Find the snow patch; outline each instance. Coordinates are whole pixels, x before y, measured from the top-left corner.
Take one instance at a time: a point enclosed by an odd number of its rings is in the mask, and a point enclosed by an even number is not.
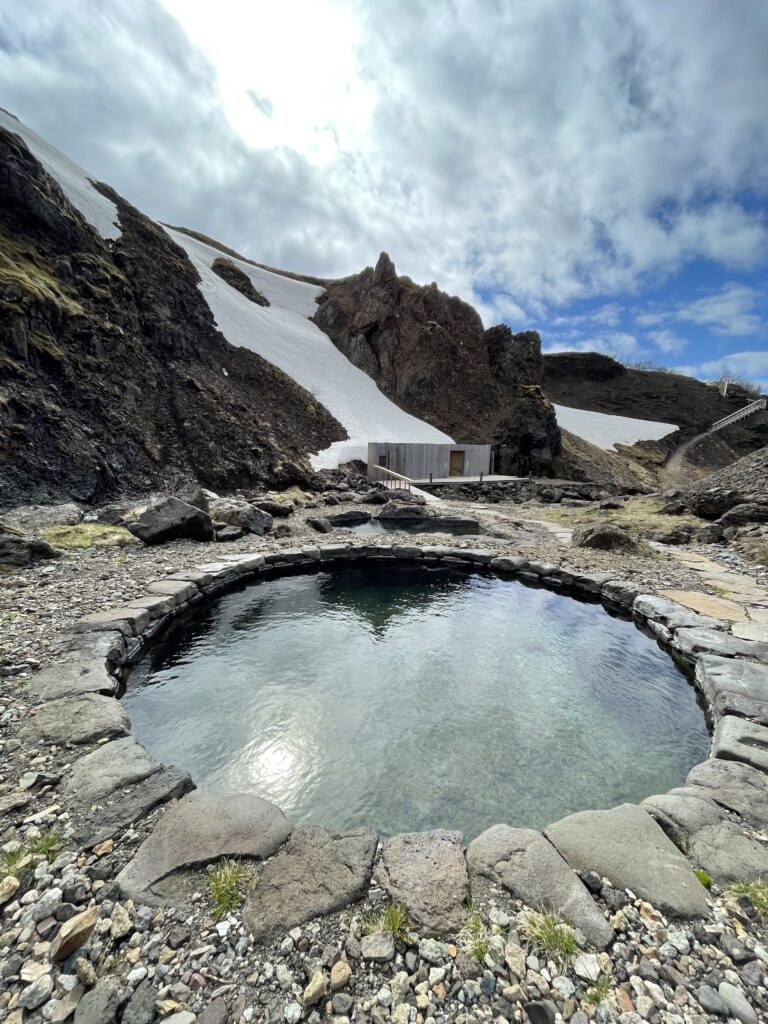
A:
[[[680,428],[674,424],[619,416],[555,405],[558,423],[560,427],[604,450],[615,450],[615,444],[633,445],[639,441],[659,440]]]
[[[96,190],[84,170],[7,112],[0,107],[0,126],[21,137],[33,155],[57,182],[68,199],[87,221],[105,239],[119,238],[121,232],[117,224],[118,212],[114,203]]]
[[[383,394],[371,378],[352,364],[333,344],[327,335],[308,319],[317,310],[316,299],[324,290],[320,287],[281,276],[232,257],[227,257],[252,280],[255,288],[269,299],[270,306],[262,307],[252,302],[209,269],[214,259],[222,255],[220,251],[181,232],[165,229],[187,253],[201,276],[200,287],[220,329],[230,343],[256,352],[309,391],[346,429],[350,439],[336,442],[310,460],[315,469],[332,468],[353,458],[367,461],[367,443],[386,441],[433,443],[451,443],[452,439],[428,424],[405,412]]]

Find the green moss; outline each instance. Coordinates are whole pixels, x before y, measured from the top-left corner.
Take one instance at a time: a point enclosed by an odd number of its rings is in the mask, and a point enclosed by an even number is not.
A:
[[[53,272],[50,263],[28,243],[24,244],[4,233],[0,232],[0,290],[11,283],[18,283],[24,291],[25,295],[42,302],[51,302],[70,315],[83,313],[83,307],[67,293]]]
[[[762,918],[768,918],[768,882],[761,879],[750,883],[738,882],[733,884],[728,888],[727,893],[732,896],[746,895],[750,900],[757,911]]]
[[[709,890],[712,884],[712,880],[708,873],[702,869],[697,868],[693,871],[700,882],[705,888]]]
[[[107,525],[96,523],[81,523],[76,525],[47,527],[40,531],[42,538],[55,547],[70,549],[111,546],[123,546],[139,542],[125,527]]]

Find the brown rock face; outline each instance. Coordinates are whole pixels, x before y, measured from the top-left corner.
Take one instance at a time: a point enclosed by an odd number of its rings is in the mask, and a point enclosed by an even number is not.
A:
[[[314,320],[348,358],[377,382],[382,391],[407,410],[463,442],[495,443],[499,472],[553,474],[552,462],[561,443],[553,409],[540,392],[543,372],[540,336],[535,332],[514,333],[504,324],[485,330],[476,311],[459,299],[441,292],[436,285],[417,286],[407,277],[398,277],[389,256],[382,252],[375,267],[330,285],[320,301]]]
[[[211,268],[216,274],[251,301],[264,307],[269,306],[270,302],[266,297],[256,289],[248,275],[235,265],[231,260],[224,257],[217,257],[212,263]]]

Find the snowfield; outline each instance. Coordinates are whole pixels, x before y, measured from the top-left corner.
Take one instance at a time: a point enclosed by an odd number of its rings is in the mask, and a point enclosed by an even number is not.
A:
[[[119,237],[118,212],[114,203],[102,195],[93,187],[87,174],[84,170],[7,112],[0,107],[0,126],[22,138],[33,155],[38,159],[45,169],[58,183],[69,200],[105,240]]]
[[[615,444],[633,445],[639,441],[658,440],[677,430],[678,426],[674,424],[632,418],[577,409],[559,405],[555,405],[557,420],[560,427],[604,450],[615,450]]]
[[[230,343],[255,351],[313,394],[346,429],[350,439],[337,442],[310,459],[314,469],[331,468],[352,458],[367,461],[368,441],[451,443],[452,439],[423,421],[406,413],[384,395],[370,377],[351,363],[309,318],[316,310],[316,298],[324,290],[320,287],[283,277],[228,256],[251,280],[255,288],[270,300],[270,307],[262,307],[252,302],[209,269],[215,258],[223,255],[220,251],[180,232],[166,229],[190,257],[201,277],[200,287],[220,329]]]

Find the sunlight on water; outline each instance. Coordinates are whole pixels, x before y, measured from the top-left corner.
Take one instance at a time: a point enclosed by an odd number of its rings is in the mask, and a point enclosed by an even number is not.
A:
[[[572,811],[638,800],[681,784],[689,767],[706,757],[710,740],[692,688],[663,651],[630,623],[609,616],[603,608],[515,581],[449,570],[380,566],[271,579],[228,595],[175,626],[132,672],[124,700],[137,739],[162,761],[188,769],[198,787],[253,792],[278,804],[294,824],[315,823],[338,829],[370,824],[385,834],[438,827],[460,828],[469,839],[494,822],[540,827]]]

